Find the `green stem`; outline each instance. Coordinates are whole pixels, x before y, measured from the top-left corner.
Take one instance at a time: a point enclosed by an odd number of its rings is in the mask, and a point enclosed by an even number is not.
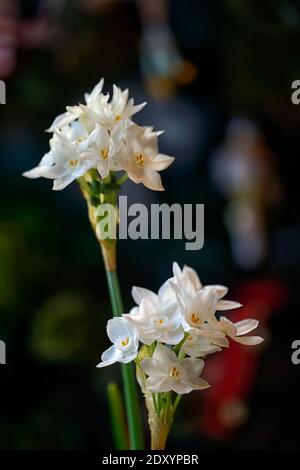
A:
[[[132,450],[139,450],[143,449],[143,435],[140,411],[135,377],[133,365],[131,363],[127,364],[121,364],[122,375],[123,381],[125,402],[128,424],[129,437],[130,441],[130,446]],[[119,316],[124,312],[120,288],[116,270],[110,271],[106,270],[109,292],[114,316]]]
[[[128,450],[128,443],[125,418],[122,397],[119,388],[116,383],[110,382],[107,387],[107,391],[110,411],[111,422],[111,426],[115,445],[116,450]]]
[[[181,400],[182,396],[183,395],[177,395],[176,399],[174,401],[172,409],[172,415],[174,418],[174,415]]]
[[[127,181],[128,177],[128,174],[125,172],[117,181],[117,182],[120,186]]]

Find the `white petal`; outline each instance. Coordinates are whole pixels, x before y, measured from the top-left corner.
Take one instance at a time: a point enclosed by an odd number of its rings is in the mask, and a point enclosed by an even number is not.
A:
[[[134,327],[126,318],[122,317],[117,317],[119,318],[114,318],[109,320],[107,324],[107,333],[110,340],[114,343],[124,336],[130,336],[130,337],[134,335],[135,328]]]
[[[202,337],[199,336],[194,339],[185,341],[182,347],[183,352],[184,352],[191,357],[195,358],[200,357],[205,357],[206,355],[221,351],[221,348],[211,343],[209,339]],[[226,339],[226,340],[228,344],[228,340]]]
[[[56,165],[55,165],[42,171],[41,174],[44,178],[53,179],[60,178],[64,176],[68,173],[68,170],[62,165],[58,164]]]
[[[219,311],[222,311],[234,309],[242,307],[242,306],[243,305],[238,302],[231,301],[225,300],[218,300],[216,309]]]
[[[174,351],[167,347],[162,345],[163,344],[158,343],[156,347],[153,355],[153,359],[160,363],[164,370],[167,369],[172,364],[177,362],[177,357]]]
[[[211,288],[212,288],[216,289],[217,293],[217,298],[220,299],[224,297],[227,293],[228,292],[228,288],[226,286],[215,284],[217,285],[208,285],[204,287],[208,289]]]
[[[163,187],[161,178],[158,172],[155,171],[149,168],[146,168],[144,172],[143,183],[148,189],[159,191],[164,191],[164,187]]]
[[[244,335],[256,329],[259,324],[259,321],[255,319],[246,319],[235,323],[236,331],[236,336],[239,336]]]
[[[182,272],[177,262],[173,262],[173,264],[172,266],[174,278],[175,278],[177,282],[180,282],[181,278]]]
[[[185,393],[189,393],[193,390],[193,386],[189,383],[186,383],[179,381],[173,381],[172,384],[172,390],[176,393],[180,395],[187,394]]]
[[[157,297],[155,293],[154,293],[150,290],[140,287],[133,286],[131,293],[133,298],[133,299],[137,305],[141,305],[140,304],[143,298],[148,298],[151,300],[155,300],[156,302]]]
[[[170,378],[166,377],[163,377],[151,376],[146,379],[146,389],[150,392],[155,393],[171,391],[172,389],[172,382],[173,382]]]
[[[264,339],[258,336],[254,336],[238,337],[234,336],[232,339],[237,342],[246,345],[256,345],[261,344],[264,340]]]
[[[39,178],[43,175],[41,175],[43,168],[44,167],[38,166],[28,171],[22,173],[23,176],[27,178],[34,179]]]
[[[120,362],[124,363],[128,363],[133,361],[137,356],[138,352],[138,345],[133,345],[133,346],[129,351],[123,352],[122,357],[120,360]]]
[[[210,387],[209,383],[205,380],[201,378],[197,377],[198,378],[194,378],[190,383],[192,386],[194,390],[202,390],[206,389]]]
[[[229,342],[227,338],[225,337],[221,338],[211,338],[212,343],[222,348],[226,348],[229,347]]]
[[[46,132],[50,132],[48,133],[54,132],[55,129],[60,129],[68,125],[72,122],[79,117],[80,113],[79,109],[76,113],[75,111],[72,113],[68,112],[68,111],[56,117],[49,129],[46,130]]]
[[[98,368],[105,367],[119,361],[122,356],[122,352],[120,350],[116,349],[114,345],[113,345],[109,348],[103,353],[101,358],[102,362],[97,365]]]
[[[160,364],[152,358],[146,358],[141,361],[140,365],[144,373],[150,376],[160,377],[165,376],[164,372],[159,368]]]
[[[198,358],[186,358],[181,361],[180,364],[183,368],[185,373],[186,378],[190,379],[198,376],[201,374],[204,367],[204,362],[202,359]]]
[[[162,302],[175,301],[175,294],[170,282],[169,278],[160,288],[158,292],[158,296],[159,298]]]
[[[68,174],[63,176],[63,177],[55,179],[54,182],[53,186],[53,190],[61,190],[68,186],[68,185],[74,181],[75,178],[72,173],[71,175],[70,173]]]
[[[172,331],[164,333],[162,337],[159,341],[160,341],[169,345],[177,345],[181,342],[184,337],[184,332],[182,328],[180,327],[174,331]]]
[[[198,275],[196,271],[192,268],[188,266],[184,266],[183,269],[182,274],[186,280],[187,280],[192,283],[193,286],[195,290],[199,290],[203,287]]]
[[[157,154],[157,155],[154,160],[152,160],[150,165],[151,169],[157,171],[161,171],[167,168],[174,162],[175,159],[176,158],[161,154]]]

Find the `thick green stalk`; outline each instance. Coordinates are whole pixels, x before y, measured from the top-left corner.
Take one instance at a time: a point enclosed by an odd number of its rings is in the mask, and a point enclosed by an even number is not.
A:
[[[108,384],[107,389],[109,404],[111,420],[111,426],[116,450],[124,450],[128,449],[128,443],[125,418],[122,397],[119,389],[116,383],[112,382]]]
[[[143,433],[138,398],[135,375],[134,372],[133,363],[121,364],[126,411],[128,423],[128,427],[130,443],[130,448],[133,450],[139,450],[143,449]],[[106,270],[109,292],[114,316],[118,316],[124,312],[122,300],[118,278],[116,270],[111,271]]]

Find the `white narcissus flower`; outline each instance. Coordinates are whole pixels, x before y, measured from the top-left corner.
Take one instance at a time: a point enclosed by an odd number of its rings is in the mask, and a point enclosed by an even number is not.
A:
[[[161,344],[157,344],[154,352],[152,358],[146,358],[141,361],[140,366],[144,373],[148,375],[146,382],[146,390],[153,393],[167,392],[172,390],[178,394],[185,394],[190,392],[193,390],[200,390],[208,388],[209,384],[204,380],[199,377],[202,372],[204,365],[203,359],[187,358],[179,360],[174,351],[167,347]]]
[[[55,179],[53,189],[63,189],[72,181],[82,176],[92,168],[97,169],[102,179],[106,178],[111,171],[126,171],[131,179],[137,183],[142,183],[149,188],[155,190],[163,190],[160,176],[158,172],[166,168],[173,162],[173,158],[158,153],[157,138],[160,132],[153,132],[152,128],[143,128],[134,124],[130,118],[144,107],[146,103],[135,105],[133,99],[128,99],[128,90],[122,90],[114,85],[112,99],[110,100],[109,94],[103,95],[102,90],[104,82],[103,78],[94,88],[90,94],[85,94],[85,104],[66,107],[66,112],[58,116],[47,131],[55,133],[50,142],[50,152],[46,154],[37,167],[30,171],[24,173],[25,177],[34,178],[42,177]],[[61,141],[58,145],[57,139]]]
[[[128,174],[128,177],[137,184],[142,183],[149,189],[160,191],[164,190],[159,172],[169,167],[174,160],[174,158],[163,154],[158,153],[158,148],[157,139],[159,133],[151,131],[153,129],[141,127],[133,123],[127,130],[125,134],[125,146],[123,151],[119,155],[119,160],[122,167]]]
[[[53,189],[56,190],[61,190],[63,189],[76,179],[84,175],[89,169],[93,167],[94,163],[88,150],[84,150],[85,146],[84,142],[77,142],[73,140],[74,137],[71,130],[67,129],[64,133],[56,130],[52,139],[50,139],[50,151],[42,159],[38,166],[29,171],[23,173],[23,176],[30,178],[37,178],[42,177],[54,180]],[[86,137],[83,134],[82,139],[84,141]]]
[[[104,352],[101,357],[101,362],[96,366],[100,368],[110,365],[116,362],[128,363],[132,361],[136,358],[138,350],[138,337],[136,327],[124,318],[113,318],[107,322],[107,334],[113,345]]]
[[[181,348],[182,351],[189,356],[195,358],[200,357],[204,357],[210,354],[221,351],[220,347],[213,344],[208,338],[200,336],[196,336],[188,335],[186,339]],[[228,346],[228,340],[225,339]]]
[[[235,323],[232,322],[225,317],[221,317],[218,323],[217,328],[233,340],[239,343],[246,345],[257,345],[263,342],[265,340],[259,336],[244,336],[252,331],[258,327],[259,321],[254,319],[247,319],[239,321]]]
[[[96,127],[90,135],[88,141],[89,154],[87,155],[87,159],[94,161],[94,165],[98,170],[101,177],[103,178],[107,177],[110,171],[118,171],[123,168],[118,163],[116,159],[116,155],[119,151],[122,144],[123,129],[121,125],[117,126],[110,134],[106,129],[98,124],[96,124]]]
[[[128,100],[128,89],[123,91],[115,85],[113,85],[113,94],[112,99],[109,103],[109,94],[102,98],[89,98],[86,105],[80,105],[81,110],[92,122],[99,124],[110,131],[123,120],[129,119],[132,116],[141,110],[146,104],[145,102],[138,105],[134,105],[134,101],[132,98]]]
[[[139,340],[143,343],[149,345],[155,341],[157,341],[171,345],[178,345],[185,335],[181,325],[181,318],[176,303],[172,302],[162,302],[159,297],[154,293],[145,289],[139,288],[133,288],[133,296],[138,303],[140,303],[139,307],[134,307],[129,314],[124,316],[135,325],[139,333]],[[139,301],[142,294],[143,298]]]
[[[215,317],[217,298],[215,290],[209,290],[202,289],[194,293],[183,292],[177,291],[176,284],[174,286],[177,302],[181,316],[183,330],[191,335],[200,336],[205,336],[209,338],[224,338],[225,334],[214,326],[217,321]]]
[[[178,264],[175,261],[173,264],[173,278],[169,279],[172,281],[172,285],[176,286],[178,291],[185,291],[192,294],[202,289],[215,289],[217,297],[217,301],[216,308],[217,311],[224,310],[228,310],[238,308],[242,306],[240,303],[226,300],[221,300],[228,293],[228,288],[224,286],[220,285],[211,285],[203,286],[196,272],[193,268],[186,266],[181,270]],[[162,288],[165,286],[163,284]]]

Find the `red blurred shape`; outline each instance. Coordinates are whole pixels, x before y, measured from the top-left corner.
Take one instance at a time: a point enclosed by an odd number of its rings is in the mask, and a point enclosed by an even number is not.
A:
[[[205,370],[205,377],[212,386],[203,395],[203,408],[201,420],[202,430],[206,436],[221,439],[229,439],[233,431],[246,421],[249,413],[246,400],[254,385],[261,353],[265,346],[265,342],[260,346],[248,347],[231,341],[230,348],[224,350],[220,353],[208,357]],[[235,322],[247,318],[257,318],[261,323],[256,333],[267,339],[268,334],[267,327],[267,322],[270,316],[283,307],[288,298],[288,291],[281,281],[268,279],[243,282],[239,285],[233,296],[246,306],[232,312],[228,317]]]

